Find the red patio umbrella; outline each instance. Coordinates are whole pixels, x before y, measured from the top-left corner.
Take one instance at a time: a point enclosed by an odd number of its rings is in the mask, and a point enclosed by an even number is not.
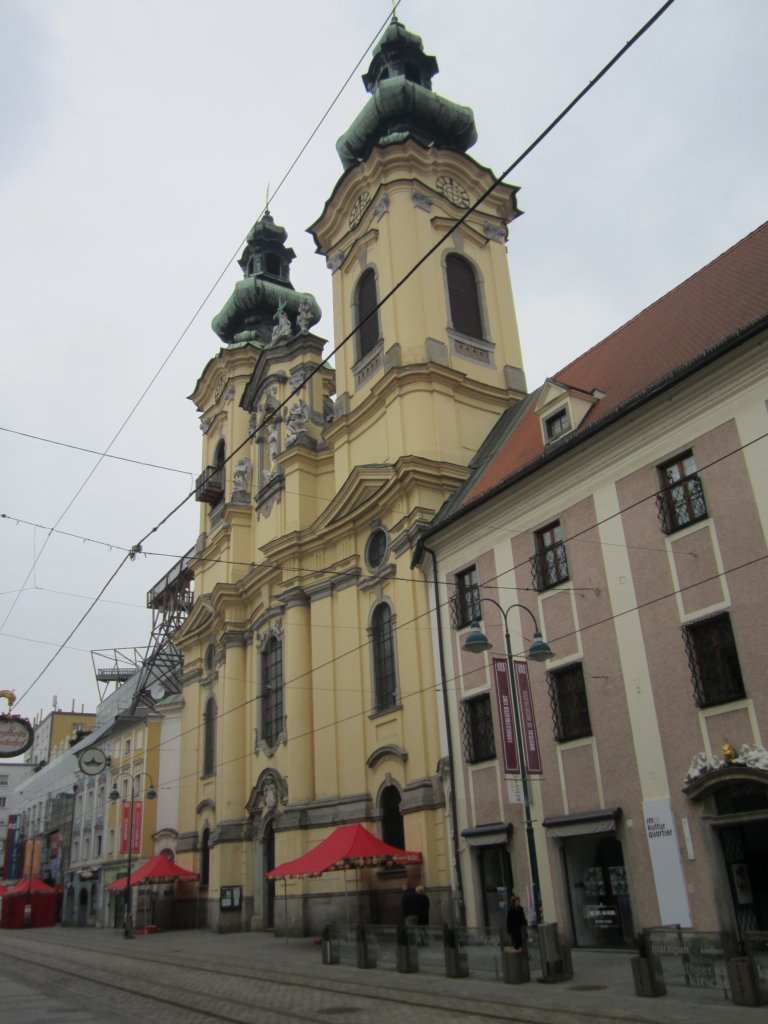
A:
[[[132,872],[130,877],[131,885],[145,883],[169,883],[177,880],[190,881],[196,881],[200,878],[198,873],[184,868],[173,861],[163,854],[158,854]],[[111,891],[117,891],[126,887],[126,876],[109,884],[106,888]]]
[[[6,895],[28,894],[32,893],[49,894],[55,893],[55,889],[46,883],[37,875],[22,879],[6,890]]]
[[[402,850],[385,843],[376,837],[360,824],[352,824],[339,827],[316,847],[300,857],[277,866],[266,875],[268,879],[318,876],[329,870],[341,870],[351,867],[362,867],[379,866],[389,861],[397,865],[420,864],[423,859],[420,852]]]

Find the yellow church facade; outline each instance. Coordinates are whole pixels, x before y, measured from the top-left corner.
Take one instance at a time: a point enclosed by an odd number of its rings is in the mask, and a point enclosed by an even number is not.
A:
[[[304,935],[345,916],[344,879],[339,872],[274,887],[265,876],[274,865],[304,854],[341,824],[358,822],[392,845],[421,852],[435,923],[453,918],[454,865],[450,786],[429,579],[412,561],[420,532],[467,476],[470,460],[503,411],[525,395],[525,385],[506,252],[507,228],[518,213],[514,187],[494,184],[492,173],[465,153],[475,138],[472,112],[434,94],[430,84],[438,64],[395,18],[377,46],[364,82],[371,98],[337,146],[345,169],[311,230],[333,280],[333,366],[323,361],[332,346],[312,331],[321,314],[313,296],[293,289],[286,233],[267,212],[254,224],[240,262],[244,276],[212,325],[221,342],[190,395],[201,417],[200,532],[187,565],[194,578],[194,602],[174,641],[184,660],[178,861],[201,872],[202,923],[221,931],[270,927]],[[404,871],[365,868],[356,878],[355,911],[368,920],[397,920]]]

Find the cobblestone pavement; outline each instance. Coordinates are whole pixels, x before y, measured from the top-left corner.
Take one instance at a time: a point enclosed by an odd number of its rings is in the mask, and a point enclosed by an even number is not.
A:
[[[373,1024],[385,1017],[387,1024],[429,1024],[441,1022],[519,1021],[534,1024],[593,1024],[634,1021],[652,1024],[725,1024],[764,1019],[765,1009],[734,1006],[717,990],[670,988],[667,995],[651,1000],[634,994],[630,958],[626,953],[573,951],[574,978],[554,984],[506,985],[499,981],[478,978],[448,979],[436,973],[401,974],[389,969],[362,970],[345,964],[323,965],[320,947],[311,939],[283,939],[267,933],[216,934],[208,931],[166,932],[126,940],[120,931],[56,928],[0,932],[0,992],[3,1020],[13,1024],[50,1024],[135,1024],[137,1018],[148,1024],[195,1024],[218,1020],[279,1024],[300,1020]],[[192,1001],[182,1010],[176,999]]]

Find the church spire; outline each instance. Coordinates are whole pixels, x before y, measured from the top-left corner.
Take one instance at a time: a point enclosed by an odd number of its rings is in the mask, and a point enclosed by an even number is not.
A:
[[[245,278],[237,283],[232,294],[210,325],[225,344],[248,343],[263,347],[280,338],[290,338],[299,333],[306,333],[321,317],[320,308],[312,294],[296,292],[290,278],[290,265],[295,257],[293,249],[286,246],[287,233],[282,226],[276,225],[268,208],[253,226],[246,239],[246,245],[238,262]]]
[[[338,140],[336,147],[345,170],[365,160],[375,145],[386,145],[413,138],[425,145],[465,152],[478,140],[472,111],[432,92],[432,79],[439,69],[435,58],[424,53],[422,41],[394,16],[374,50],[368,71],[363,77],[363,82],[371,98],[350,127]]]

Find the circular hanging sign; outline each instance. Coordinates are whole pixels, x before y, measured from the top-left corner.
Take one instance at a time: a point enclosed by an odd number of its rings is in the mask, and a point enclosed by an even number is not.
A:
[[[107,764],[107,758],[103,750],[97,747],[88,747],[78,755],[79,768],[84,775],[93,776],[100,774]]]
[[[0,715],[0,758],[10,758],[22,754],[32,746],[34,738],[34,729],[28,720],[16,715]]]

